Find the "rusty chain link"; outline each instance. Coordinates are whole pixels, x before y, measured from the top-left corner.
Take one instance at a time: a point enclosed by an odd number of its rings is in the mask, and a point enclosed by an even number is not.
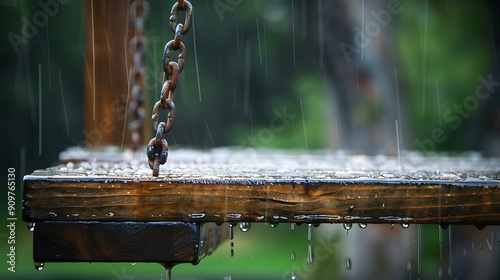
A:
[[[160,98],[153,107],[152,122],[153,128],[156,132],[155,137],[151,139],[147,147],[147,151],[148,163],[153,172],[153,176],[159,176],[159,170],[160,166],[166,163],[168,155],[168,145],[167,140],[162,136],[170,131],[173,125],[176,112],[176,108],[174,103],[175,91],[177,85],[179,74],[183,71],[186,57],[186,50],[185,45],[181,42],[181,37],[189,31],[193,9],[192,4],[186,0],[178,0],[173,6],[171,10],[170,22],[170,26],[174,34],[174,38],[165,45],[162,59],[163,69],[163,83]],[[160,109],[165,109],[169,111],[166,122],[159,122]],[[184,24],[178,22],[178,17],[179,11],[186,11]],[[179,53],[177,62],[170,60],[171,51],[178,51]]]
[[[149,13],[149,5],[147,1],[143,0],[136,0],[130,4],[130,15],[131,21],[135,28],[135,36],[129,41],[129,50],[132,60],[131,76],[132,80],[129,105],[128,107],[129,121],[128,127],[130,134],[131,145],[133,150],[136,151],[141,144],[142,134],[142,129],[144,122],[146,113],[144,108],[145,78],[144,60],[147,41],[144,35],[144,29],[145,21]]]

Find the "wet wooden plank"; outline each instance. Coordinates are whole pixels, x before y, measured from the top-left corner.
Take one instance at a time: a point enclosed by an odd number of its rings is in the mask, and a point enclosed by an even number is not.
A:
[[[385,157],[350,156],[328,151],[301,153],[286,151],[264,151],[220,149],[208,151],[179,150],[171,152],[169,161],[158,178],[152,177],[144,155],[122,154],[118,156],[112,152],[100,160],[105,151],[93,153],[81,153],[77,164],[66,160],[66,164],[33,173],[24,179],[23,220],[30,221],[141,221],[225,222],[229,221],[319,223],[403,223],[470,224],[483,225],[500,224],[500,165],[498,159],[485,159],[473,154],[456,157],[431,156],[425,157],[410,153],[403,154],[400,162],[397,158]]]

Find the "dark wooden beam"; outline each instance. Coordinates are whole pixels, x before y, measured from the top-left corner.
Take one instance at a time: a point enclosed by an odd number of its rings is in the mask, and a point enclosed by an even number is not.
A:
[[[212,223],[207,223],[202,226],[198,223],[172,222],[134,222],[64,221],[44,221],[35,223],[33,241],[33,257],[35,262],[153,262],[168,264],[188,263],[197,264],[206,255],[214,251],[218,244],[228,237],[228,225],[219,227]]]

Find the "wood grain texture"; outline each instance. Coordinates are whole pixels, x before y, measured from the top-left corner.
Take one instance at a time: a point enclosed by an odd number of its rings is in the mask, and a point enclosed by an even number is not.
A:
[[[500,210],[499,165],[497,160],[488,160],[475,157],[467,158],[403,158],[402,173],[398,174],[397,159],[382,157],[338,157],[327,153],[315,154],[308,153],[296,154],[280,151],[257,154],[246,151],[208,151],[178,151],[170,156],[179,156],[169,162],[159,178],[151,177],[145,163],[135,158],[88,163],[76,164],[72,163],[34,173],[25,177],[24,186],[23,217],[24,221],[144,221],[225,222],[229,221],[319,223],[403,223],[470,224],[483,225],[500,224]]]
[[[228,227],[217,227],[214,223],[206,224],[202,227],[195,223],[171,222],[95,222],[73,221],[44,221],[36,223],[33,238],[33,257],[35,262],[153,262],[174,264],[179,263],[198,263],[203,256],[212,252],[222,240],[227,239]]]

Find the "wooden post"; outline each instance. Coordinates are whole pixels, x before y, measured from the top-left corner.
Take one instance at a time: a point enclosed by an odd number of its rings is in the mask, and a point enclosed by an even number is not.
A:
[[[101,1],[87,0],[85,6],[87,16],[86,29],[87,39],[85,57],[85,133],[85,147],[94,148],[109,145],[117,145],[127,148],[130,144],[130,136],[127,129],[127,101],[130,97],[129,73],[132,62],[131,54],[129,48],[129,43],[134,34],[134,28],[129,11],[131,0]],[[145,146],[147,140],[143,139]]]

